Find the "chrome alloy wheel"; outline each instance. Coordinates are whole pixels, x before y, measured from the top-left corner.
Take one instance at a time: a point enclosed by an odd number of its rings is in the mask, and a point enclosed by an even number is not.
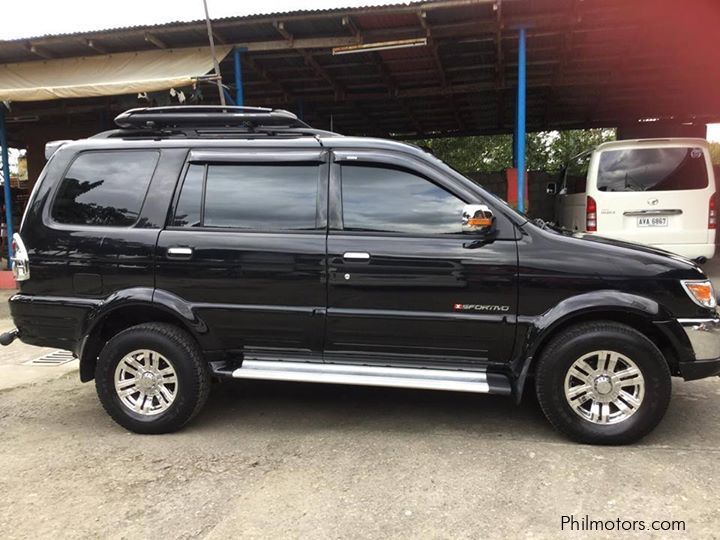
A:
[[[145,416],[151,416],[159,414],[167,410],[173,404],[178,392],[178,381],[177,374],[171,362],[158,352],[150,350],[136,350],[124,356],[117,365],[114,377],[114,385],[116,393],[123,405],[138,414]]]
[[[565,377],[564,390],[566,400],[575,413],[584,419],[596,424],[615,424],[625,421],[639,409],[643,401],[645,390],[645,381],[639,368],[631,359],[619,353],[611,351],[594,351],[579,358],[572,364]]]

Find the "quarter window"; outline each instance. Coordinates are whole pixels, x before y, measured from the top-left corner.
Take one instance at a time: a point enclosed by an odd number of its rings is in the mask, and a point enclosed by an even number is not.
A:
[[[407,171],[385,167],[369,166],[343,165],[342,170],[343,221],[345,230],[387,232],[422,235],[462,233],[462,209],[465,202],[427,179]]]
[[[61,183],[52,210],[52,218],[62,224],[127,227],[133,224],[137,221],[151,178],[160,154],[155,151],[103,151],[81,153],[73,162]]]
[[[188,169],[178,201],[172,225],[183,227],[194,227],[231,228],[268,231],[277,230],[316,230],[316,214],[319,173],[319,166],[315,164],[275,164],[271,165],[251,164],[219,164],[197,165],[193,164]]]

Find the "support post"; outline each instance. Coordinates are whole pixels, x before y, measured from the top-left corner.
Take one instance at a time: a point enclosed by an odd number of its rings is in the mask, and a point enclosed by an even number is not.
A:
[[[12,204],[10,180],[9,165],[9,153],[7,139],[5,116],[5,106],[0,103],[0,140],[2,163],[2,170],[4,182],[4,191],[5,211],[6,227],[8,248],[8,269],[11,269],[11,259],[13,255],[12,244],[13,231],[12,216]]]
[[[235,82],[236,88],[236,93],[235,104],[238,106],[243,106],[244,104],[243,84],[242,77],[241,55],[242,49],[237,47],[233,49],[234,67]]]
[[[517,207],[520,212],[525,212],[525,149],[526,127],[526,32],[525,28],[520,28],[518,38],[518,75],[516,121],[514,137],[517,173],[518,202]]]

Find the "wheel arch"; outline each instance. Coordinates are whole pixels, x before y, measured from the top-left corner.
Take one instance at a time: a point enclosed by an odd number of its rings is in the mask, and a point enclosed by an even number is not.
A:
[[[86,319],[83,335],[77,355],[80,361],[80,378],[83,383],[93,379],[97,357],[107,341],[120,332],[132,326],[152,322],[162,322],[172,324],[184,330],[197,342],[201,349],[208,344],[208,327],[194,313],[190,306],[179,298],[168,293],[158,295],[156,290],[148,289],[132,289],[115,293],[91,312]]]
[[[679,375],[679,362],[687,355],[683,332],[668,310],[653,300],[643,297],[617,291],[601,291],[570,298],[560,303],[554,308],[531,321],[519,356],[515,358],[513,365],[515,376],[515,396],[517,403],[521,400],[527,378],[533,375],[533,371],[544,350],[553,339],[571,327],[587,322],[607,321],[619,323],[631,327],[650,339],[658,348],[665,359],[672,374]]]

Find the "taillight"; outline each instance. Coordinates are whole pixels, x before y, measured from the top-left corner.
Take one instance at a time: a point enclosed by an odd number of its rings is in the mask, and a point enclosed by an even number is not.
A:
[[[596,202],[591,196],[587,196],[586,211],[586,231],[591,232],[597,232],[597,207]]]
[[[709,201],[708,224],[708,230],[715,230],[717,227],[717,193],[714,193],[711,197]]]

